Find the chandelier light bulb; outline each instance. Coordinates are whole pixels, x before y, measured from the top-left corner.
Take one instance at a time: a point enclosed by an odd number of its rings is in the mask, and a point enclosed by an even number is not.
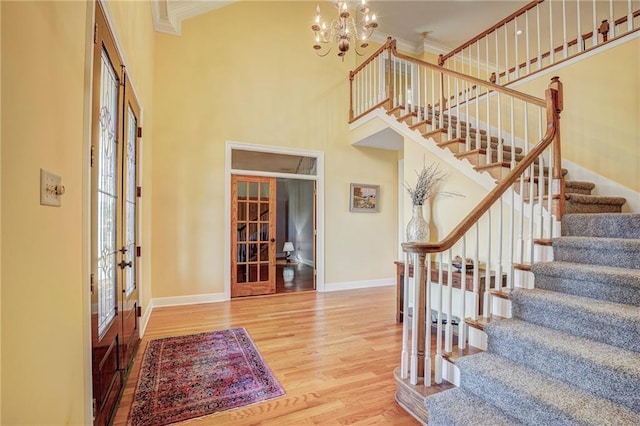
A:
[[[319,4],[316,5],[315,14],[311,28],[314,32],[314,48],[319,56],[326,56],[332,50],[332,46],[337,46],[338,56],[343,58],[353,44],[357,55],[363,56],[364,53],[359,50],[367,47],[373,33],[378,26],[376,14],[371,11],[366,0],[354,1],[350,10],[348,0],[336,0],[335,4],[338,14],[328,22],[323,22]]]

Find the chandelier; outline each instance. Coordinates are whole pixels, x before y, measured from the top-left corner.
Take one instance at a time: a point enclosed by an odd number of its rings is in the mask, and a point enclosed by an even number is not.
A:
[[[361,3],[356,10],[356,16],[352,17],[346,1],[337,0],[336,5],[339,15],[327,24],[322,18],[319,5],[316,6],[316,13],[313,24],[311,28],[315,34],[315,42],[313,46],[319,56],[323,57],[329,54],[335,41],[338,48],[338,56],[344,60],[344,56],[349,50],[352,42],[355,43],[355,52],[362,57],[363,53],[358,52],[358,47],[365,48],[368,46],[368,40],[371,36],[378,25],[376,14],[370,10],[365,0],[361,0]]]

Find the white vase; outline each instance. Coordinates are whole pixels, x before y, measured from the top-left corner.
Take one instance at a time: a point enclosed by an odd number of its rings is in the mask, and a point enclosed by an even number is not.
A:
[[[413,210],[412,217],[407,226],[406,232],[407,242],[428,242],[430,235],[429,223],[424,219],[422,205],[413,205]]]

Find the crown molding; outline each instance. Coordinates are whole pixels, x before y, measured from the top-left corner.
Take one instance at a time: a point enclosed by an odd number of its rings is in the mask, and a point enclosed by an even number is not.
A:
[[[421,42],[416,43],[395,37],[391,35],[382,32],[376,31],[371,38],[372,41],[377,43],[384,44],[389,36],[395,39],[398,50],[414,55],[420,55],[427,52],[438,55],[441,54],[445,54],[453,50],[444,45],[434,41],[425,39]]]
[[[228,5],[235,2],[235,0],[225,1],[209,1],[187,0],[152,0],[151,7],[154,29],[155,31],[175,35],[181,35],[181,25],[182,21]]]

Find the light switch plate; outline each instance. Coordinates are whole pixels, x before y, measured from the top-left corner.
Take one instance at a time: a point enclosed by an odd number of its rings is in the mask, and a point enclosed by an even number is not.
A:
[[[61,195],[58,195],[57,188],[61,188],[61,177],[54,174],[43,169],[40,169],[40,205],[56,206],[57,207],[61,206]]]

